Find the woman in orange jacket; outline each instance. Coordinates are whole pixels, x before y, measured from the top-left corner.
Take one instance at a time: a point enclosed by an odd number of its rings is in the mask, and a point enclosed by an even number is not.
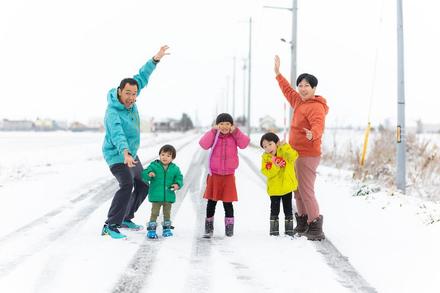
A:
[[[321,140],[325,125],[325,117],[328,112],[328,107],[326,101],[323,97],[315,95],[318,80],[315,76],[305,73],[298,76],[296,83],[298,90],[297,92],[282,75],[279,70],[280,66],[280,58],[275,55],[275,69],[276,78],[282,91],[288,102],[294,110],[290,128],[289,139],[289,144],[300,154],[295,164],[295,168],[298,181],[298,188],[295,192],[295,199],[298,211],[295,215],[297,222],[294,232],[300,235],[304,235],[310,240],[321,240],[325,238],[322,228],[323,220],[323,216],[319,212],[319,206],[315,196],[314,187],[316,176],[316,170],[320,162],[321,148]]]

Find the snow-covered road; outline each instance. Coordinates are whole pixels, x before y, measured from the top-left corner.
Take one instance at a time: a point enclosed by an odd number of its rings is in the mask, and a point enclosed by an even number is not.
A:
[[[50,162],[49,173],[41,173],[35,180],[3,179],[0,190],[0,219],[12,224],[0,233],[0,287],[2,292],[263,292],[411,292],[423,282],[422,292],[436,292],[440,286],[433,281],[440,273],[434,270],[440,239],[434,235],[439,232],[439,225],[427,227],[421,223],[412,223],[421,230],[414,235],[432,237],[429,244],[410,241],[414,246],[396,247],[399,256],[386,249],[381,251],[375,243],[388,233],[377,228],[375,241],[361,232],[367,227],[375,227],[385,219],[403,219],[405,210],[395,208],[395,202],[379,208],[380,200],[351,197],[350,184],[341,171],[321,167],[317,183],[317,191],[322,211],[326,216],[324,227],[328,240],[321,242],[310,242],[303,238],[273,237],[268,235],[269,202],[264,181],[258,170],[261,150],[251,147],[240,152],[240,166],[236,173],[239,201],[234,205],[236,222],[235,235],[230,238],[224,236],[223,207],[219,203],[216,214],[214,239],[201,239],[206,204],[202,197],[206,175],[206,153],[197,144],[200,133],[183,134],[145,137],[140,155],[146,162],[154,159],[160,146],[165,143],[173,143],[178,151],[176,161],[185,176],[185,186],[178,194],[178,200],[173,206],[172,214],[175,236],[155,241],[145,239],[145,231],[127,231],[128,240],[120,241],[100,236],[100,231],[117,184],[101,159],[89,160],[98,157],[100,150],[85,151],[81,145],[68,147],[74,158],[66,169],[66,163]],[[22,195],[21,201],[10,196],[13,189],[20,185],[27,191],[35,187],[35,183],[50,185],[53,177],[55,173],[60,200],[53,202],[53,194],[46,195],[38,190],[31,194],[13,193],[14,197]],[[417,257],[423,260],[423,266],[409,278],[398,281],[413,271],[403,257],[411,260],[419,246],[426,250]],[[152,206],[146,201],[136,214],[135,222],[146,224]],[[74,178],[83,170],[88,174],[87,184]],[[395,244],[406,237],[397,232],[390,236]],[[401,275],[391,272],[387,275],[382,274],[382,267],[394,269]],[[100,141],[98,136],[90,145],[99,147]],[[31,216],[22,211],[21,206],[26,206],[25,210],[33,209]],[[398,226],[399,233],[409,226]],[[392,248],[385,240],[382,247]],[[400,255],[402,263],[394,263]],[[381,226],[390,229],[387,222]],[[387,208],[390,215],[382,212]],[[30,161],[29,166],[37,166]]]

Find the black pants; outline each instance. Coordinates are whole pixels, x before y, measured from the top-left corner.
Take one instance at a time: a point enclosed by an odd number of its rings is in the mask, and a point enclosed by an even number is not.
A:
[[[136,156],[135,160],[139,162],[134,167],[130,168],[126,164],[120,163],[115,164],[110,167],[110,170],[117,180],[119,184],[119,189],[114,196],[108,213],[108,217],[106,221],[107,224],[116,224],[121,225],[123,220],[130,220],[134,218],[134,214],[145,199],[147,195],[149,187],[148,184],[144,183],[141,178],[141,173],[143,169],[140,159]]]
[[[270,213],[271,218],[275,217],[278,218],[280,211],[280,202],[282,201],[283,205],[283,209],[285,217],[291,217],[293,216],[292,207],[292,192],[289,193],[281,196],[270,196],[271,204],[271,215]]]
[[[207,207],[207,218],[213,217],[214,216],[217,202],[218,201],[208,200]],[[232,202],[223,202],[223,204],[225,212],[225,217],[234,217],[234,213],[233,206]]]

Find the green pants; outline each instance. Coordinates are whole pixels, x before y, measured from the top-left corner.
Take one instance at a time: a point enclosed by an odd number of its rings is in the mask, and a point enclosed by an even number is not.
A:
[[[155,223],[159,215],[161,206],[163,206],[163,213],[164,221],[170,220],[171,216],[171,209],[172,203],[166,202],[154,202],[153,204],[152,202],[152,207],[150,221]]]

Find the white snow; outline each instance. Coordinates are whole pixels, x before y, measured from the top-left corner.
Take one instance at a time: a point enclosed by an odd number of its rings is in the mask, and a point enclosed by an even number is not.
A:
[[[129,240],[115,240],[99,235],[117,184],[101,156],[102,133],[79,133],[61,132],[49,133],[0,132],[0,219],[3,224],[0,233],[0,292],[375,292],[440,292],[438,261],[440,257],[440,207],[438,203],[425,202],[415,197],[396,194],[392,196],[383,190],[363,196],[351,196],[359,187],[346,171],[320,166],[316,186],[317,196],[324,219],[324,228],[328,241],[314,243],[303,238],[273,237],[268,235],[269,201],[264,183],[259,173],[261,149],[250,147],[240,152],[240,166],[236,174],[239,201],[234,204],[236,224],[234,237],[224,237],[223,208],[220,202],[217,207],[214,238],[210,240],[201,239],[205,205],[202,197],[206,172],[206,153],[196,144],[201,133],[142,134],[142,148],[138,154],[143,162],[156,158],[160,145],[171,143],[179,149],[175,163],[181,167],[187,186],[178,194],[184,201],[173,206],[174,237],[157,241],[145,240],[145,231],[125,231]],[[149,217],[151,204],[147,201],[140,208],[134,221],[145,225]],[[341,254],[336,254],[328,247],[331,242]],[[355,272],[345,272],[345,267],[351,265]],[[362,289],[355,287],[363,284],[371,287]],[[258,145],[258,136],[254,135],[253,142]]]

